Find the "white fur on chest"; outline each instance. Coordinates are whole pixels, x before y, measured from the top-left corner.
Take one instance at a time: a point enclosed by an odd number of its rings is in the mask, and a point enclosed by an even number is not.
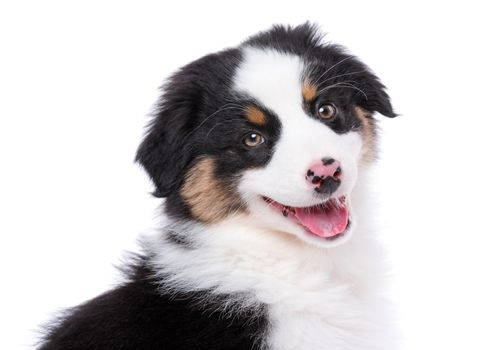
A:
[[[269,290],[276,296],[270,304],[271,330],[269,344],[272,349],[394,349],[390,346],[386,347],[386,340],[384,336],[388,334],[386,306],[370,285],[363,285],[363,279],[356,281],[354,275],[344,274],[336,268],[326,263],[325,268],[317,267],[317,271],[313,272],[315,268],[305,269],[299,268],[289,271],[290,280],[284,279]],[[391,345],[388,337],[387,343]]]
[[[328,249],[323,249],[311,246],[283,233],[264,231],[250,226],[250,217],[236,218],[212,227],[190,225],[183,234],[194,238],[193,243],[197,248],[191,249],[171,244],[160,237],[148,245],[155,255],[153,262],[157,272],[167,276],[166,283],[177,289],[192,290],[213,290],[215,294],[228,293],[248,294],[250,299],[240,301],[248,306],[260,303],[268,306],[270,325],[267,343],[269,349],[285,350],[292,349],[298,350],[377,349],[394,349],[388,306],[383,298],[384,284],[382,254],[375,241],[364,232],[356,237],[357,232],[344,246]]]

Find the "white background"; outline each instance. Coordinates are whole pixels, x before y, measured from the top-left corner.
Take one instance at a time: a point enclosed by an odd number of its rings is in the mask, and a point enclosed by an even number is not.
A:
[[[328,34],[327,39],[343,44],[373,68],[387,86],[400,117],[392,120],[382,118],[382,156],[378,166],[379,184],[372,189],[380,206],[378,221],[382,224],[384,239],[389,248],[395,281],[394,290],[408,349],[490,349],[489,329],[490,325],[490,233],[488,215],[490,130],[489,83],[489,12],[481,2],[388,2],[310,1],[289,2],[246,1],[208,2],[89,2],[15,1],[0,4],[0,337],[0,349],[28,349],[35,342],[38,326],[60,308],[75,305],[100,293],[118,281],[116,269],[124,250],[135,251],[137,236],[155,228],[155,211],[159,202],[150,196],[151,186],[144,173],[132,161],[162,80],[176,68],[209,52],[236,45],[247,36],[276,23],[298,24],[307,20],[317,22]]]

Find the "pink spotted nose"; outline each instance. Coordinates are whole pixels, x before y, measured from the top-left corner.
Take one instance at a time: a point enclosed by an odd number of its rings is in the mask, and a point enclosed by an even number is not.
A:
[[[306,178],[307,181],[314,186],[316,192],[329,195],[333,193],[340,186],[342,175],[342,170],[339,162],[334,159],[330,158],[324,158],[320,160],[322,161],[312,163],[307,171]]]

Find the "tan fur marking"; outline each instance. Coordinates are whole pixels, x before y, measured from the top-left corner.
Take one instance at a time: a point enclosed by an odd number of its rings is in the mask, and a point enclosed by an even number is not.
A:
[[[362,108],[357,106],[355,110],[356,115],[361,122],[362,128],[363,149],[362,160],[369,163],[375,160],[376,156],[376,131],[375,122],[370,113]]]
[[[311,102],[315,97],[317,93],[317,90],[315,86],[311,84],[309,80],[305,80],[303,83],[302,88],[302,93],[303,97],[306,102]]]
[[[207,157],[198,161],[187,173],[181,191],[181,195],[195,217],[207,223],[216,222],[233,213],[243,209],[238,193],[227,187],[226,183],[216,178],[215,173],[215,162],[213,158]]]
[[[254,106],[249,106],[246,111],[246,118],[252,123],[260,125],[264,125],[266,121],[265,115],[264,114],[261,110]]]

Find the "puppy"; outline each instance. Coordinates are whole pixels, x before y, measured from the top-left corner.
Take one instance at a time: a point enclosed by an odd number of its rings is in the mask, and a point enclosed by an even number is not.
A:
[[[142,253],[131,262],[126,281],[116,288],[66,312],[49,326],[40,349],[103,350],[223,349],[320,350],[394,349],[393,323],[385,296],[383,253],[371,227],[371,204],[365,195],[369,170],[376,156],[376,112],[387,117],[396,117],[383,85],[368,67],[338,46],[324,43],[316,27],[307,23],[296,27],[277,26],[253,36],[237,47],[205,56],[181,68],[166,83],[158,108],[135,158],[154,181],[156,197],[165,198],[166,227],[157,236],[144,239]]]

